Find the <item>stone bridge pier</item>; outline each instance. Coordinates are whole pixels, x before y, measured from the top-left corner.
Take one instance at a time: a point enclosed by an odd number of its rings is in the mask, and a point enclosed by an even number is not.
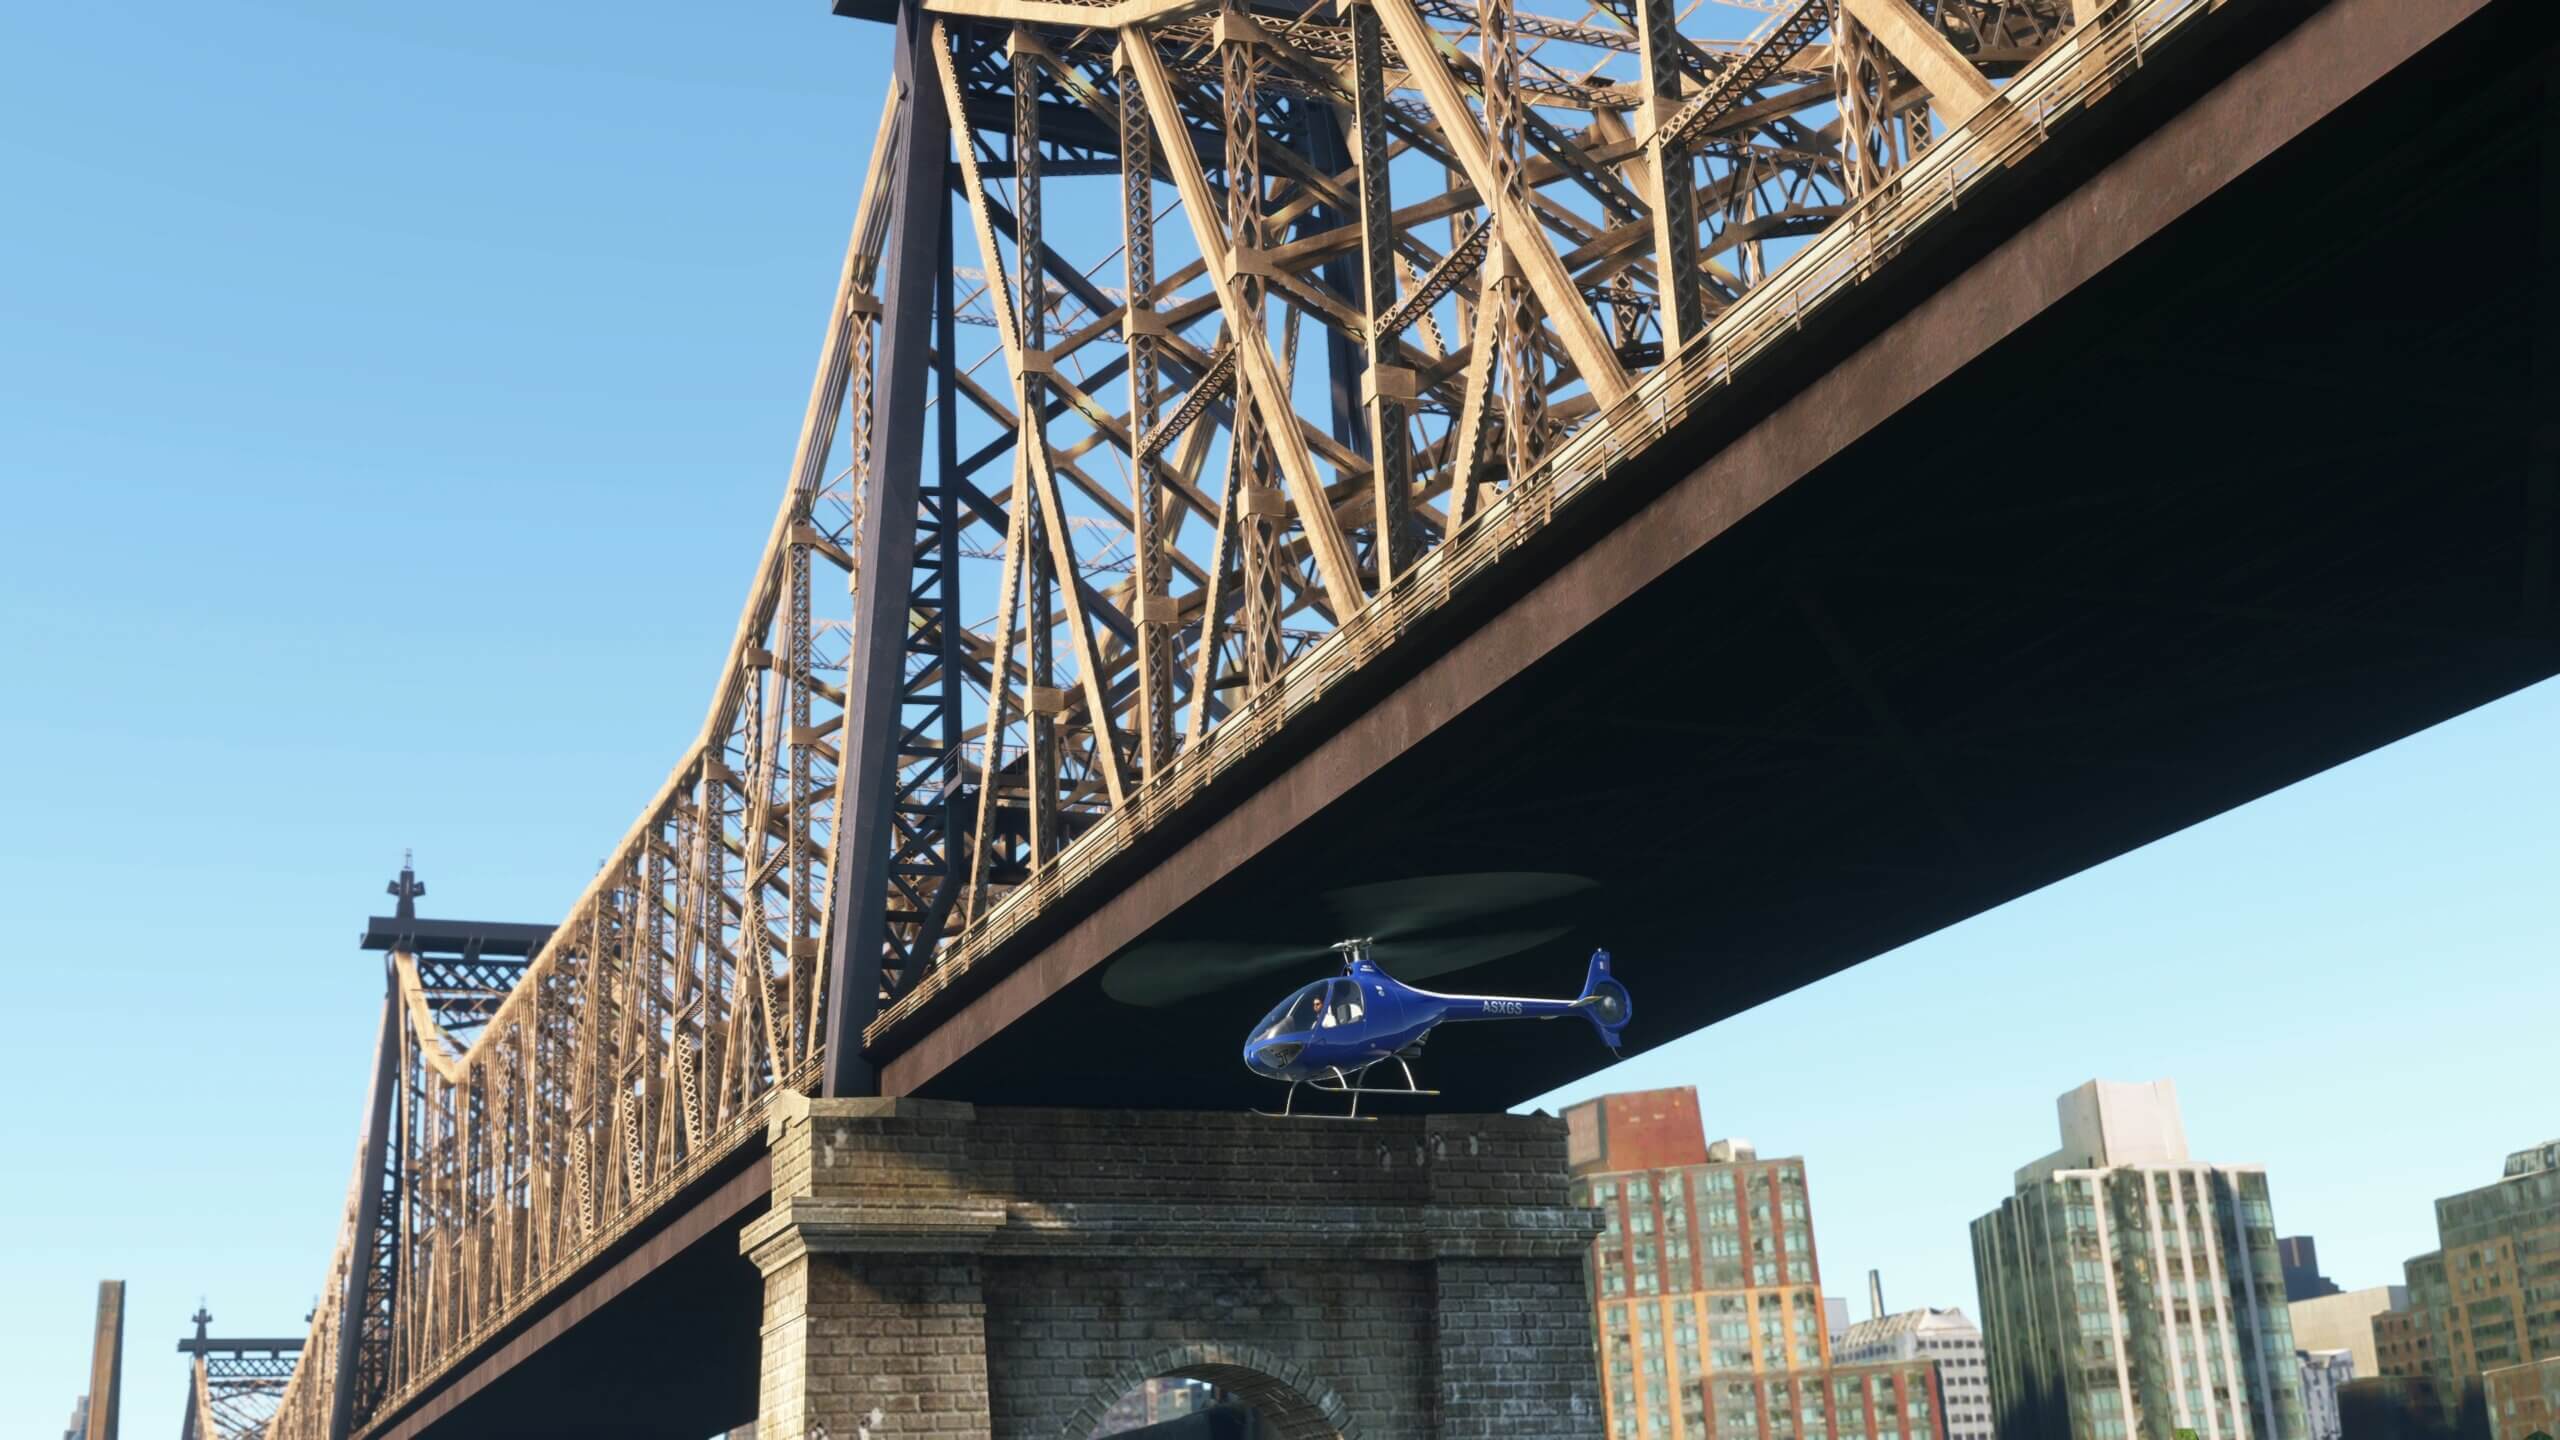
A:
[[[767,1440],[880,1440],[908,1436],[1086,1440],[1106,1408],[1149,1377],[1201,1378],[1248,1402],[1286,1440],[1514,1437],[1597,1440],[1602,1431],[1583,1258],[1599,1218],[1569,1204],[1563,1123],[1509,1115],[1389,1116],[1373,1123],[1285,1122],[1232,1113],[987,1108],[925,1100],[788,1100],[771,1124],[773,1207],[740,1240],[765,1281],[758,1433]]]

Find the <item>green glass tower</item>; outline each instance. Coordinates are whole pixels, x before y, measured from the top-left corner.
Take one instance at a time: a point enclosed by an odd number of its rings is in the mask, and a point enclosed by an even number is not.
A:
[[[1996,1432],[2007,1440],[2308,1440],[2265,1173],[2256,1167],[2204,1164],[2189,1158],[2171,1082],[2132,1085],[2094,1081],[2060,1098],[2062,1149],[2018,1171],[2013,1195],[1972,1227]]]

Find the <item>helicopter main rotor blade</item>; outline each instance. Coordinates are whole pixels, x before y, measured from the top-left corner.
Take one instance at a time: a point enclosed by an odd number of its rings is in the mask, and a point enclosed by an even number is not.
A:
[[[1342,887],[1321,893],[1317,898],[1342,934],[1399,942],[1437,930],[1508,914],[1593,889],[1598,882],[1582,876],[1550,872],[1474,872],[1413,877]]]
[[[1215,941],[1144,942],[1108,965],[1101,981],[1105,994],[1124,1003],[1152,1008],[1167,1006],[1322,961],[1335,961],[1329,946],[1292,945],[1264,946]],[[1552,942],[1571,932],[1567,925],[1399,941],[1380,961],[1398,979],[1417,981],[1499,959]]]

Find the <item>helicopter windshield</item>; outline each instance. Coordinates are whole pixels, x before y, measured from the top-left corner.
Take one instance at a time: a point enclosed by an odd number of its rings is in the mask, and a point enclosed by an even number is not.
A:
[[[1308,1031],[1317,1028],[1326,1010],[1327,982],[1318,982],[1301,989],[1268,1014],[1257,1029],[1258,1038],[1269,1039],[1282,1034]]]

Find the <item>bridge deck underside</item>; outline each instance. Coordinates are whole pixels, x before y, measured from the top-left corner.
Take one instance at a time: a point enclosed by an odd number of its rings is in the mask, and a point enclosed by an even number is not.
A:
[[[1565,934],[1507,958],[1434,977],[1440,988],[1535,994],[1571,990],[1589,945],[1612,946],[1639,1003],[1633,1045],[1657,1045],[2560,671],[2548,460],[2533,480],[2533,427],[2560,413],[2559,129],[2532,76],[2552,73],[2549,11],[2494,6],[1860,437],[1459,715],[1399,718],[1402,753],[1153,923],[1110,944],[1330,940],[1321,893],[1369,882],[1476,872],[1570,872],[1591,887],[1477,928]],[[920,1093],[996,1103],[1241,1105],[1275,1098],[1237,1063],[1243,1033],[1274,997],[1329,968],[1321,958],[1162,1006],[1113,999],[1091,926],[1034,963],[1070,980],[1007,1012],[963,1014],[886,1074]],[[1606,1060],[1589,1035],[1522,1026],[1457,1026],[1430,1042],[1427,1076],[1456,1108],[1514,1104]],[[1901,343],[1929,349],[1925,305],[1904,315]],[[1953,996],[1931,1022],[1962,1030],[1964,1002]],[[1708,452],[1672,439],[1683,470]],[[2034,267],[2031,250],[1983,262]]]
[[[765,1210],[766,1172],[751,1165],[746,1183],[718,1188],[667,1216],[612,1266],[568,1286],[547,1308],[411,1411],[368,1433],[386,1440],[468,1436],[475,1440],[556,1440],[557,1436],[621,1440],[703,1440],[754,1420],[762,1309],[762,1284],[738,1248],[742,1227]]]

